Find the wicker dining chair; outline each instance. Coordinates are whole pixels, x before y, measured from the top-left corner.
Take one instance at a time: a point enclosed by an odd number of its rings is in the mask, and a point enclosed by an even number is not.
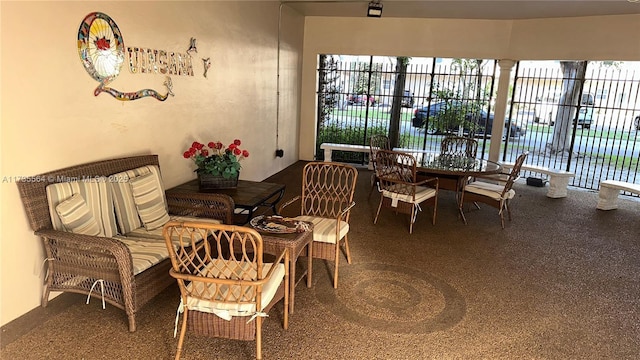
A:
[[[509,205],[509,201],[515,196],[515,190],[512,189],[513,184],[519,177],[521,168],[529,152],[524,152],[517,158],[511,171],[507,176],[506,180],[503,185],[500,178],[495,175],[483,177],[476,177],[474,181],[468,184],[465,184],[462,192],[460,205],[462,210],[465,202],[473,202],[478,209],[478,202],[484,203],[498,209],[501,221],[501,225],[504,230],[505,225],[504,220],[504,211],[505,209],[511,222],[511,213]],[[463,211],[461,213],[464,221],[466,224],[466,218]]]
[[[445,136],[441,142],[441,154],[462,155],[475,158],[477,154],[478,142],[477,140],[470,138],[458,136]]]
[[[178,310],[183,313],[182,321],[175,359],[180,359],[184,338],[187,328],[200,335],[250,341],[256,340],[256,359],[262,359],[262,325],[263,319],[274,304],[284,299],[283,316],[283,328],[288,329],[289,255],[287,250],[283,251],[273,263],[263,263],[263,244],[261,235],[252,228],[219,224],[171,221],[164,226],[163,233],[172,264],[170,275],[176,279],[180,288],[181,300]],[[174,336],[177,334],[178,317],[177,313]]]
[[[310,162],[304,166],[303,170],[301,194],[284,203],[280,208],[280,214],[287,207],[300,200],[300,215],[294,219],[312,222],[314,226],[313,231],[313,246],[312,253],[313,258],[334,261],[334,272],[333,285],[336,289],[338,285],[338,274],[341,245],[342,243],[347,261],[351,265],[351,259],[348,241],[350,210],[356,204],[353,200],[358,172],[353,166],[338,163],[326,162]]]
[[[437,196],[439,184],[438,178],[428,178],[418,182],[416,179],[416,160],[414,156],[406,153],[388,150],[378,150],[376,157],[376,167],[382,194],[374,222],[376,224],[382,207],[389,208],[396,212],[404,213],[410,215],[410,222],[409,233],[411,234],[418,213],[421,209],[420,205],[424,203],[433,206],[433,211],[432,222],[435,226],[437,209]]]
[[[389,137],[386,135],[380,134],[376,134],[371,136],[370,141],[370,152],[369,156],[373,166],[373,173],[371,177],[371,188],[369,194],[369,198],[374,190],[374,188],[378,187],[378,179],[376,175],[376,166],[375,162],[376,156],[377,151],[381,149],[386,150],[391,150]]]

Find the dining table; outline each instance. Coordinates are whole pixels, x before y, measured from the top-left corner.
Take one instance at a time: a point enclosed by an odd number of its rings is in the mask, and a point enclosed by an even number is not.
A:
[[[463,211],[461,198],[464,187],[470,178],[498,174],[502,173],[503,167],[497,162],[482,158],[465,156],[460,154],[449,154],[426,150],[402,148],[394,148],[394,151],[399,151],[411,154],[416,158],[417,167],[416,172],[418,181],[428,178],[437,177],[439,180],[439,189],[450,190],[456,192],[456,199],[460,216],[465,219]]]

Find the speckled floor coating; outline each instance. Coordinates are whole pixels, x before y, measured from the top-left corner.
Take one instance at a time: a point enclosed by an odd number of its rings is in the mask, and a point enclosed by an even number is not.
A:
[[[356,197],[357,205],[352,212],[349,240],[353,264],[341,257],[339,288],[333,290],[331,283],[332,263],[314,259],[313,287],[309,289],[301,282],[296,290],[296,308],[287,331],[282,329],[282,303],[273,308],[263,327],[263,359],[637,359],[640,352],[640,202],[622,197],[618,211],[596,211],[597,193],[572,188],[567,199],[546,198],[546,189],[529,187],[522,182],[515,183],[516,197],[512,202],[513,221],[507,221],[505,230],[501,229],[496,209],[485,206],[467,213],[467,226],[457,216],[453,194],[444,191],[440,194],[436,226],[430,224],[430,208],[420,213],[412,235],[408,234],[408,216],[383,210],[377,225],[371,223],[379,201],[376,193],[368,199],[370,172],[361,168]],[[172,359],[175,353],[176,341],[172,335],[179,292],[176,286],[171,286],[142,309],[138,316],[138,331],[129,334],[124,312],[108,305],[104,311],[96,299],[85,305],[83,296],[72,294],[61,296],[59,309],[37,310],[3,327],[1,359]],[[255,343],[220,339],[211,339],[187,334],[182,359],[251,359],[255,354]],[[267,180],[287,183],[285,200],[299,193],[301,166],[299,162]]]

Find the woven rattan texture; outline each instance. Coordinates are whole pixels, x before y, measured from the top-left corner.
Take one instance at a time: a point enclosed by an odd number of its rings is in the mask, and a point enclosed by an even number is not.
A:
[[[263,308],[262,303],[263,286],[275,274],[273,265],[266,272],[263,260],[263,240],[261,235],[252,228],[239,226],[202,223],[172,222],[165,224],[163,233],[172,264],[171,274],[178,282],[183,304],[189,304],[191,299],[215,302],[219,308],[234,309],[248,305],[258,311]],[[233,316],[230,321],[220,319],[215,315],[196,310],[185,306],[181,329],[177,347],[176,359],[180,358],[183,343],[187,327],[202,335],[244,340],[256,340],[256,350],[257,358],[261,357],[261,341],[262,315],[248,320],[247,316]],[[276,259],[274,263],[285,262],[285,275],[280,284],[284,292],[279,292],[280,297],[274,297],[270,304],[284,298],[284,311],[283,328],[288,329],[288,305],[289,260],[288,251],[284,250]],[[196,322],[189,326],[194,314]]]
[[[130,332],[136,330],[136,312],[147,302],[175,281],[169,276],[170,260],[166,259],[134,277],[131,255],[127,247],[117,239],[76,234],[53,230],[47,201],[46,188],[49,184],[72,181],[80,181],[105,175],[110,182],[109,175],[148,165],[159,165],[157,154],[106,160],[79,165],[49,172],[31,177],[17,183],[19,191],[31,228],[42,238],[47,260],[47,270],[41,306],[47,307],[50,291],[72,292],[86,294],[99,298],[100,290],[91,292],[91,288],[97,280],[103,280],[105,301],[119,308],[124,309],[127,314]],[[196,196],[185,196],[175,195],[168,199],[169,214],[203,216],[219,219],[229,224],[232,220],[233,202],[230,197],[223,196],[201,199]]]

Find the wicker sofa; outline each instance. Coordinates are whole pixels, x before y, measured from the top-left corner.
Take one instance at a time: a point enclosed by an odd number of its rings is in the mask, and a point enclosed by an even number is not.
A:
[[[171,264],[162,235],[162,226],[148,230],[147,223],[141,220],[138,204],[125,211],[120,203],[125,196],[117,192],[132,188],[134,180],[155,176],[157,187],[149,190],[159,191],[166,210],[164,215],[173,220],[191,220],[195,217],[201,220],[232,224],[234,204],[230,196],[213,194],[164,194],[157,155],[145,155],[99,161],[70,167],[41,174],[18,182],[19,192],[32,230],[43,239],[48,265],[41,305],[46,308],[50,292],[55,291],[80,293],[99,298],[126,311],[130,332],[136,331],[136,313],[151,299],[176,281],[168,275]],[[87,221],[82,231],[70,222],[59,224],[65,214],[62,205],[73,204],[77,198],[86,201],[78,207],[86,210],[95,221]],[[89,188],[98,189],[93,196]],[[149,249],[156,252],[152,257],[148,253]],[[136,229],[136,224],[145,223]],[[91,202],[94,197],[99,200]]]

